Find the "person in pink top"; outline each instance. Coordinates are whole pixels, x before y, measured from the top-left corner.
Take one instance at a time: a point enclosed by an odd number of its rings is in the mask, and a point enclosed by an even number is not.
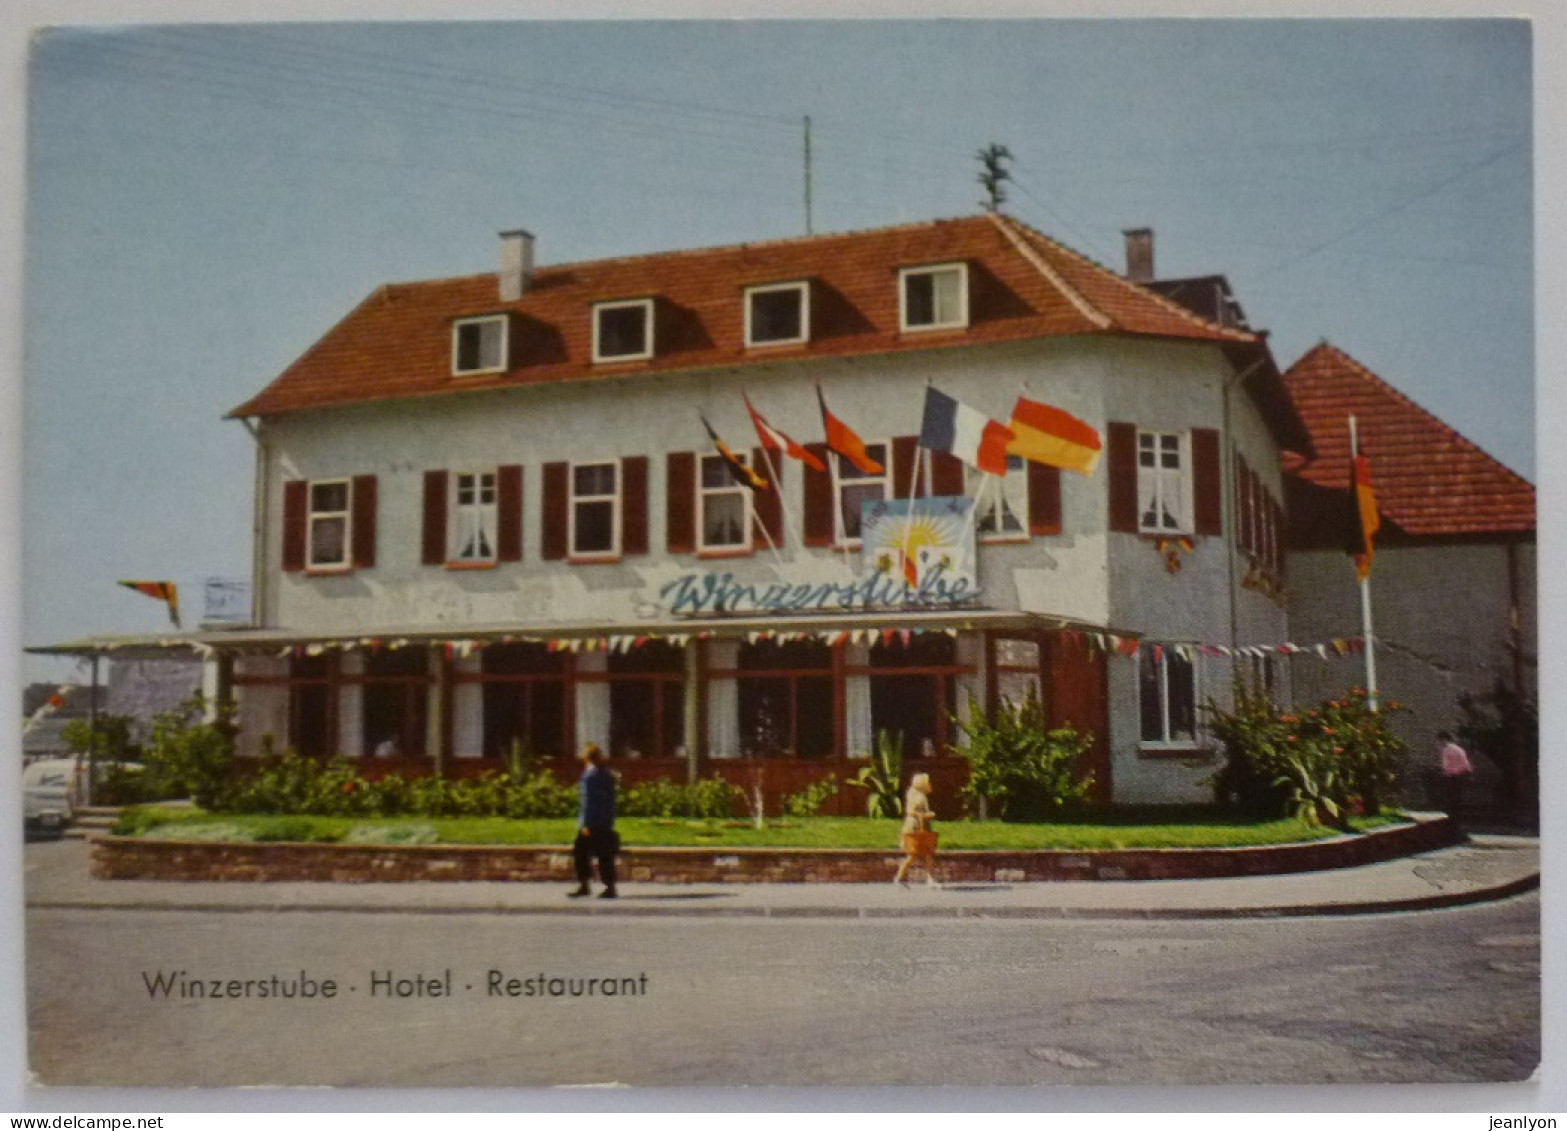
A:
[[[1439,750],[1443,800],[1443,807],[1447,814],[1456,821],[1462,809],[1465,787],[1474,770],[1466,751],[1457,744],[1451,732],[1442,731],[1436,736]]]

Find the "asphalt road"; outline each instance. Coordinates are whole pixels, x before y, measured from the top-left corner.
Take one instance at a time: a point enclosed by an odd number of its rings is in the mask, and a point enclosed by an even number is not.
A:
[[[1539,899],[1528,896],[1462,909],[1342,918],[1164,922],[647,918],[311,912],[216,912],[32,909],[27,928],[31,1065],[41,1083],[160,1087],[233,1085],[490,1086],[545,1084],[1113,1084],[1505,1081],[1527,1078],[1540,1058]],[[204,980],[237,981],[243,997],[218,1000],[150,995],[147,980],[179,971]],[[314,982],[336,981],[336,997],[261,998],[260,984],[290,985],[303,970]],[[550,996],[553,979],[595,979],[592,997]],[[392,981],[425,979],[422,996],[387,996],[377,978],[390,972]]]

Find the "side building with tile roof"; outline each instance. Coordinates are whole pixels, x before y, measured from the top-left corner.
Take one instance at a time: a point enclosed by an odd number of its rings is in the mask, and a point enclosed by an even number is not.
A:
[[[717,772],[745,782],[755,761],[775,796],[830,773],[846,778],[882,729],[896,733],[949,799],[964,781],[954,716],[1037,692],[1050,719],[1091,733],[1098,796],[1128,802],[1203,800],[1214,761],[1200,734],[1198,703],[1229,695],[1234,647],[1285,642],[1282,450],[1312,450],[1265,341],[1230,310],[1210,318],[1082,256],[1010,216],[987,214],[883,229],[580,263],[537,265],[531,234],[502,234],[499,272],[379,287],[235,415],[257,438],[255,624],[247,629],[191,634],[236,691],[245,746],[364,757],[368,765],[464,774],[499,766],[513,747],[559,758],[594,740],[631,779]],[[1012,458],[1006,476],[986,480],[948,454],[919,454],[923,402],[930,386],[1003,423],[1020,395],[1071,413],[1101,436],[1103,457],[1089,476]],[[824,449],[820,400],[866,440],[881,473],[859,471]],[[763,451],[745,399],[822,461],[823,471]],[[757,492],[738,486],[708,437],[703,418],[767,484]],[[965,586],[933,585],[967,537],[978,542]],[[921,510],[926,523],[877,548],[882,517]],[[915,537],[946,539],[942,553],[911,550]],[[954,523],[934,500],[959,500]]]
[[[1414,800],[1431,797],[1435,733],[1457,727],[1460,695],[1487,692],[1499,682],[1535,701],[1537,692],[1536,515],[1534,486],[1333,344],[1323,342],[1307,352],[1283,375],[1290,397],[1311,434],[1315,457],[1286,454],[1291,543],[1287,570],[1291,632],[1303,637],[1359,636],[1361,607],[1355,569],[1344,549],[1354,522],[1347,507],[1350,466],[1349,417],[1356,419],[1360,450],[1368,459],[1381,520],[1370,581],[1379,691],[1411,708],[1394,722],[1412,750],[1405,784]],[[1296,700],[1309,701],[1343,690],[1334,673],[1296,665]]]

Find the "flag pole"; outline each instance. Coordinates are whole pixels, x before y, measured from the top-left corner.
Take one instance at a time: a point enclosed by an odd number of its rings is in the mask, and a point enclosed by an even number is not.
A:
[[[761,450],[770,475],[773,488],[778,492],[780,507],[785,517],[787,529],[793,532],[799,546],[803,549],[805,545],[802,529],[788,505],[782,482],[782,478],[777,465],[775,465],[771,449],[764,444]]]
[[[1371,596],[1369,586],[1369,573],[1358,578],[1360,595],[1362,630],[1366,672],[1368,707],[1373,712],[1378,712],[1378,693],[1375,658]],[[1357,524],[1363,529],[1363,523],[1359,517],[1358,483],[1355,468],[1359,455],[1357,418],[1351,414],[1348,418],[1351,453],[1351,479],[1352,491],[1357,491],[1354,501]],[[1363,547],[1368,553],[1371,547],[1367,545]]]

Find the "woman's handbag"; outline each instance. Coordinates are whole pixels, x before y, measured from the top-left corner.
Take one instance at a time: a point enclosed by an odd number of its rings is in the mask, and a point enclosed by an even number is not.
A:
[[[935,831],[927,829],[903,834],[903,847],[906,854],[916,856],[929,856],[935,853],[938,842],[938,835]]]

